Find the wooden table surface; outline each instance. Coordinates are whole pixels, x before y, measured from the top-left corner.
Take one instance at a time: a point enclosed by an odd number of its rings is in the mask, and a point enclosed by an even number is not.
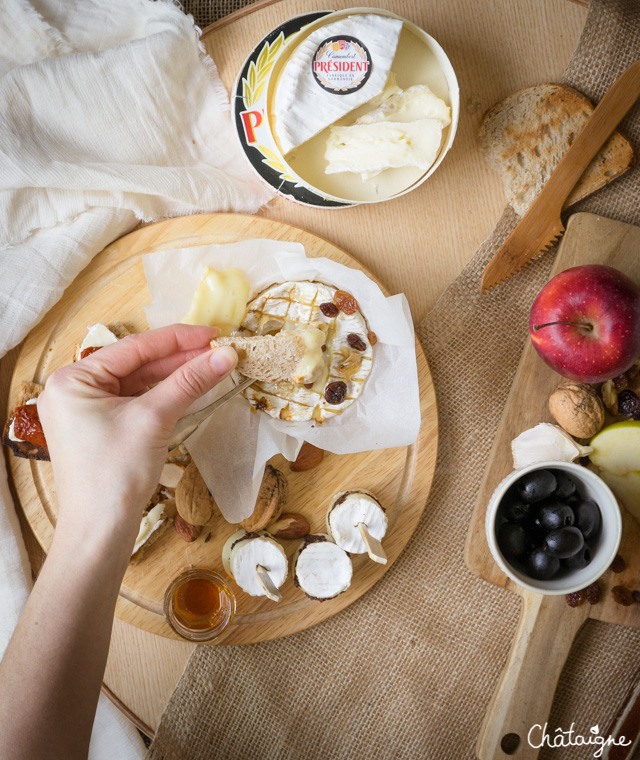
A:
[[[576,45],[588,11],[581,3],[558,0],[482,0],[377,0],[372,5],[397,12],[422,26],[443,45],[458,75],[461,93],[460,123],[454,147],[433,177],[410,195],[387,203],[334,211],[307,209],[279,198],[260,214],[296,225],[324,237],[355,256],[379,278],[391,292],[406,292],[416,324],[430,310],[449,282],[455,279],[500,215],[505,204],[500,180],[486,165],[479,149],[477,127],[483,113],[496,101],[522,87],[545,81],[558,81]],[[104,687],[141,728],[151,735],[195,645],[159,637],[115,619]],[[205,30],[204,43],[216,62],[223,82],[230,88],[247,54],[270,29],[295,14],[314,9],[342,9],[358,4],[348,0],[260,0],[252,11],[246,8]],[[17,353],[15,349],[0,362],[0,404],[3,400]],[[39,548],[23,523],[23,531],[35,565],[39,564]],[[410,227],[403,217],[412,208]]]

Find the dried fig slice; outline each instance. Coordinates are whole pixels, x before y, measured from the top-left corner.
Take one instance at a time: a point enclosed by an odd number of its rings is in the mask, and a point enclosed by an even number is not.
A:
[[[251,516],[242,521],[241,525],[246,531],[251,532],[262,530],[281,515],[288,496],[288,481],[282,472],[271,465],[267,465],[265,471],[255,507]]]

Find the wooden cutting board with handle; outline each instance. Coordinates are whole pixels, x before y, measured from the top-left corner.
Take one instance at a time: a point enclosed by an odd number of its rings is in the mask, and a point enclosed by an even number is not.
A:
[[[561,380],[539,357],[531,343],[527,340],[494,442],[471,521],[465,552],[465,562],[473,573],[488,581],[521,595],[523,603],[520,621],[506,665],[487,710],[481,729],[476,749],[479,760],[514,757],[520,760],[530,760],[538,756],[540,750],[529,746],[528,731],[536,724],[543,726],[548,719],[557,683],[577,633],[588,617],[606,622],[640,627],[640,605],[622,607],[612,599],[611,588],[617,584],[640,589],[640,526],[623,507],[623,535],[619,552],[628,565],[621,575],[607,571],[600,581],[601,601],[592,607],[586,601],[576,608],[569,608],[564,596],[545,596],[524,590],[505,576],[492,558],[485,536],[485,513],[491,494],[504,477],[513,469],[510,444],[518,434],[540,422],[553,422],[547,406],[548,398]],[[617,268],[640,283],[640,228],[581,212],[570,217],[551,276],[571,267],[586,264],[604,264]]]

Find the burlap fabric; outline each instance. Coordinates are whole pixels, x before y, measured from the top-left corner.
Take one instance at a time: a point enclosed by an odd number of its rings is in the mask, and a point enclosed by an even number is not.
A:
[[[418,329],[436,385],[440,419],[439,459],[432,492],[417,532],[400,558],[375,588],[344,612],[312,629],[278,641],[243,647],[200,647],[194,653],[166,709],[149,755],[156,760],[246,759],[251,760],[428,758],[450,760],[472,757],[482,717],[506,659],[519,616],[520,598],[473,577],[462,562],[469,518],[491,445],[526,337],[527,314],[534,295],[548,277],[554,255],[548,255],[489,296],[481,297],[477,290],[483,268],[517,221],[514,211],[507,209],[493,232]],[[579,636],[562,675],[549,725],[567,728],[575,721],[577,733],[586,734],[596,722],[604,732],[640,667],[640,630],[589,621]],[[563,79],[597,101],[623,69],[640,56],[640,1],[594,0],[581,38]],[[640,167],[582,204],[579,208],[631,223],[640,223]],[[623,121],[622,129],[640,150],[640,106]],[[591,756],[593,752],[577,749],[544,750],[539,757],[557,760]]]
[[[250,0],[182,0],[181,4],[185,12],[192,15],[197,25],[202,29],[223,17],[241,8],[251,4]]]

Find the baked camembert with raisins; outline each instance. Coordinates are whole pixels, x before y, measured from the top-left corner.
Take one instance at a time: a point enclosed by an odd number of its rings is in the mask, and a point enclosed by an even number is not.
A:
[[[272,336],[292,339],[295,335],[301,351],[295,357],[294,372],[284,373],[288,379],[258,380],[244,392],[253,409],[265,412],[274,418],[298,422],[311,420],[322,422],[344,412],[361,394],[372,367],[375,336],[371,333],[354,297],[349,293],[319,282],[300,281],[277,284],[268,288],[250,302],[237,335],[223,342],[241,349],[240,339],[255,336]],[[223,341],[214,341],[211,345],[221,345]],[[237,368],[243,372],[242,360]]]

